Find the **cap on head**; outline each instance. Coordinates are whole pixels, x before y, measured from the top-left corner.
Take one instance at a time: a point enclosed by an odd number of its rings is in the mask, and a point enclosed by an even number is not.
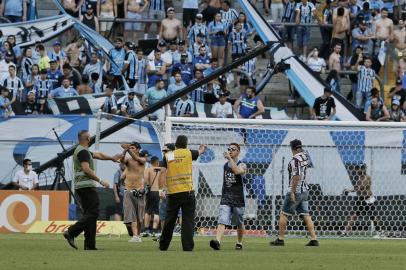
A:
[[[175,149],[175,144],[171,143],[167,143],[167,145],[166,143],[162,149],[162,151],[174,151]]]
[[[199,12],[196,16],[196,18],[202,19],[203,17],[204,16],[200,13]]]
[[[55,41],[53,44],[53,46],[60,46],[61,45],[60,41]]]
[[[185,45],[186,44],[185,40],[180,40],[178,43],[178,45]]]
[[[129,145],[132,146],[133,146],[137,148],[137,149],[141,149],[141,145],[137,142],[133,142]]]
[[[90,4],[87,5],[87,10],[92,9],[93,9],[93,6]]]
[[[392,105],[396,105],[399,106],[400,105],[400,101],[397,99],[393,99],[392,101]]]
[[[402,80],[401,79],[397,79],[396,81],[396,85],[402,85]]]
[[[175,9],[173,7],[169,7],[167,10],[167,13],[171,12],[175,12]]]
[[[302,142],[300,140],[296,139],[295,139],[291,141],[290,142],[290,146],[292,150],[296,150],[300,148],[302,148]]]
[[[166,42],[162,40],[162,42],[161,40],[158,44],[158,46],[163,47],[167,46],[166,45]]]

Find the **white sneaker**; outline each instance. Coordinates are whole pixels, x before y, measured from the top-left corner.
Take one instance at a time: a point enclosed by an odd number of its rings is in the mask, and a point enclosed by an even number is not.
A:
[[[141,238],[137,236],[133,236],[130,240],[127,241],[130,243],[141,243],[142,241],[142,239]]]

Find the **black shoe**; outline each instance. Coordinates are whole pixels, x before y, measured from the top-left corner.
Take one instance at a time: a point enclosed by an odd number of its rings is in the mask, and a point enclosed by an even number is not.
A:
[[[276,240],[270,242],[270,245],[275,246],[284,246],[284,240],[280,240],[278,237]]]
[[[311,240],[305,245],[308,246],[319,246],[319,244],[318,240]]]
[[[74,241],[74,237],[71,236],[67,230],[63,235],[64,237],[67,241],[70,246],[75,249],[79,249],[78,248],[75,243]]]
[[[93,248],[85,247],[84,250],[99,250],[97,248]]]
[[[243,249],[243,245],[238,243],[236,243],[235,248],[235,250],[242,250]]]
[[[210,247],[215,250],[220,250],[220,245],[219,241],[215,240],[211,240],[210,243]]]

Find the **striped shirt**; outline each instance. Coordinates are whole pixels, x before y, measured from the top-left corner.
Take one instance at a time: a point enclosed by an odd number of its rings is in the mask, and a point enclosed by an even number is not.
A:
[[[121,108],[126,110],[127,114],[131,116],[135,115],[141,108],[139,102],[136,102],[138,101],[134,99],[136,98],[130,99],[129,99],[127,95],[122,102]]]
[[[288,166],[289,178],[289,182],[288,193],[292,192],[291,191],[292,185],[292,181],[294,176],[300,176],[300,180],[297,186],[295,193],[299,193],[306,192],[309,188],[306,182],[306,170],[310,163],[309,157],[303,152],[301,152],[295,155],[294,155]]]
[[[33,62],[31,58],[25,57],[22,60],[21,65],[22,73],[22,77],[26,77],[30,75],[31,73],[31,68],[33,64]]]
[[[208,36],[208,29],[206,25],[202,23],[201,24],[195,23],[190,29],[188,33],[188,36],[189,44],[194,44],[196,40],[197,35],[200,33],[205,35],[205,37],[209,37]],[[205,38],[204,37],[203,42],[205,41]]]
[[[8,89],[14,98],[15,97],[19,96],[19,94],[24,88],[24,86],[21,80],[21,79],[16,76],[15,78],[11,78],[10,76],[6,76],[1,83],[1,85]]]
[[[373,83],[375,78],[375,71],[371,68],[367,68],[364,66],[359,66],[358,73],[358,87],[357,89],[362,92],[370,92],[373,87]]]
[[[303,3],[298,3],[296,7],[296,11],[298,11],[300,15],[300,23],[309,23],[313,22],[313,12],[315,11],[315,7],[313,3],[308,2],[306,5],[301,4]]]
[[[158,11],[164,11],[164,0],[151,0],[150,3],[149,10]]]
[[[125,78],[128,79],[132,80],[136,79],[136,58],[137,58],[134,52],[132,51],[130,51],[126,53],[124,61],[125,64],[129,64],[128,65],[125,75]]]
[[[193,101],[192,101],[188,98],[187,100],[183,100],[179,98],[178,98],[175,103],[174,105],[175,111],[175,116],[183,116],[186,114],[190,114],[190,115],[194,114],[194,106],[195,108]]]
[[[234,54],[244,54],[246,49],[246,45],[247,39],[245,32],[241,30],[240,33],[234,30],[230,33],[229,38],[229,42],[231,43],[232,47],[231,51],[233,55]]]
[[[237,21],[238,17],[238,13],[235,9],[231,8],[230,7],[228,11],[220,10],[221,15],[222,19],[222,22],[225,24],[226,28],[227,30],[229,26],[229,25],[233,24],[236,19]]]
[[[194,102],[199,102],[203,103],[204,101],[204,94],[207,90],[207,85],[200,86],[202,87],[197,88],[190,93],[190,99]],[[193,84],[197,82],[196,78],[195,80],[194,78],[191,82],[190,80],[190,84]]]
[[[256,68],[256,58],[253,58],[244,63],[244,64],[241,69],[247,73],[253,78],[256,77],[253,74]],[[242,74],[241,73],[241,78],[245,78],[246,77]]]
[[[113,108],[114,109],[117,109],[117,100],[115,96],[113,95],[110,97],[108,97],[106,96],[104,103],[102,107],[102,111],[106,113],[112,113]]]
[[[64,61],[66,58],[66,53],[63,51],[59,51],[61,52],[57,53],[54,51],[50,52],[48,52],[48,56],[50,60],[55,60],[57,62]]]
[[[120,76],[121,74],[121,69],[122,69],[124,64],[125,52],[122,48],[118,50],[115,48],[111,50],[109,54],[112,60],[116,65],[112,65],[111,68],[111,73],[116,76]]]
[[[206,50],[206,54],[211,57],[211,51],[210,47],[206,44],[199,44],[195,42],[195,43],[192,44],[189,48],[190,53],[195,57],[199,55],[199,50],[202,45],[204,45]]]
[[[147,68],[148,62],[146,59],[142,58],[143,59],[136,58],[136,79],[137,79],[139,84],[146,84],[147,82],[147,74],[146,70]]]
[[[34,85],[34,89],[36,92],[36,96],[37,100],[42,99],[46,99],[53,88],[52,87],[52,82],[49,80],[48,79],[44,80],[39,79],[37,80],[36,80]]]
[[[295,18],[296,2],[293,2],[289,1],[284,7],[284,9],[282,19],[283,22],[295,22]]]

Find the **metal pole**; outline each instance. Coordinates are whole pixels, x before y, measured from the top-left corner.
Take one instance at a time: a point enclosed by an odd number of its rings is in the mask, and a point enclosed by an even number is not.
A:
[[[271,193],[272,198],[271,207],[271,232],[275,232],[276,230],[276,222],[277,224],[276,217],[276,193],[275,174],[275,159],[274,161],[275,155],[275,151],[272,151],[273,155],[272,160],[272,174]]]

